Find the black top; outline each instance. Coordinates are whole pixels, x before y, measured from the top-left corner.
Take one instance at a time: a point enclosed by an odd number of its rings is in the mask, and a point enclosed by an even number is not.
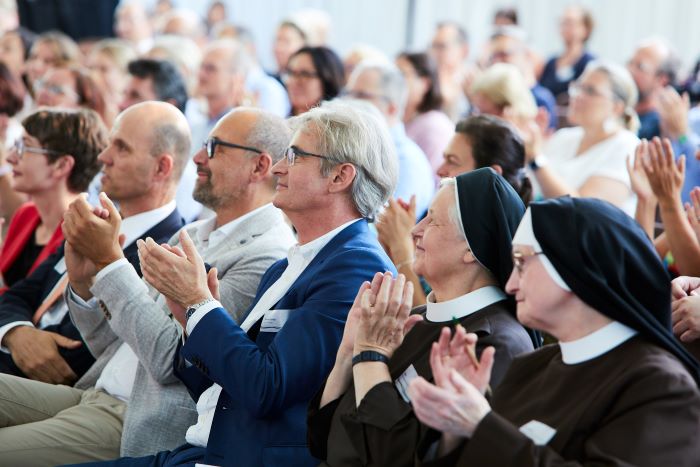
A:
[[[3,275],[3,279],[6,286],[9,287],[18,281],[24,278],[28,275],[30,269],[38,257],[45,245],[36,244],[36,233],[34,233],[31,238],[26,244],[16,259]]]

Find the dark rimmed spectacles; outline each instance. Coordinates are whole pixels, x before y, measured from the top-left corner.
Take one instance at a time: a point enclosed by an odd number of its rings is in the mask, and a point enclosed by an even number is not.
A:
[[[62,153],[58,151],[31,146],[27,146],[22,139],[17,139],[14,143],[12,147],[18,159],[22,159],[25,152],[47,155],[56,156],[62,155]]]
[[[301,156],[304,157],[314,157],[322,159],[326,158],[325,156],[304,151],[299,148],[295,146],[290,146],[285,152],[285,156],[288,166],[293,166],[297,157]]]
[[[211,159],[214,157],[215,152],[218,145],[226,147],[244,150],[254,152],[258,154],[264,153],[264,151],[253,147],[245,146],[229,142],[227,142],[215,137],[211,137],[204,141],[203,145],[206,150],[208,158]]]

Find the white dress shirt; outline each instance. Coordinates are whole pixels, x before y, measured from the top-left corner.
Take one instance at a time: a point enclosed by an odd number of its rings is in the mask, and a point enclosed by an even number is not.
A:
[[[290,248],[288,255],[288,266],[279,278],[264,293],[241,325],[242,330],[247,331],[269,311],[287,292],[320,251],[324,247],[340,232],[358,220],[358,218],[344,224],[316,239],[303,245],[296,245]],[[206,447],[208,440],[219,396],[222,390],[221,386],[215,383],[202,393],[197,403],[198,421],[187,430],[186,441],[195,446]],[[186,328],[187,334],[191,334],[198,323],[207,313],[214,309],[223,306],[217,301],[213,301],[199,308],[188,320]]]

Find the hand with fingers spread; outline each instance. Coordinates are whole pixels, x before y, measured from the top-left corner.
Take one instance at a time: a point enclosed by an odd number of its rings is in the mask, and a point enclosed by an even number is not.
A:
[[[208,276],[204,262],[186,231],[182,229],[179,238],[182,249],[165,244],[160,246],[151,238],[137,241],[141,269],[145,280],[161,293],[183,309],[212,297],[209,285],[214,280]],[[179,321],[181,317],[175,316]]]
[[[674,152],[669,140],[656,137],[648,144],[648,157],[643,159],[644,170],[647,176],[650,185],[662,208],[670,208],[674,207],[681,202],[681,191],[685,176],[685,156],[680,156],[677,162],[674,159]]]
[[[640,201],[645,201],[651,203],[655,203],[657,201],[648,178],[644,169],[644,161],[648,160],[649,156],[649,142],[644,138],[636,148],[633,162],[629,155],[627,158],[627,168],[630,178],[632,190]]]
[[[495,350],[492,346],[484,349],[481,355],[481,361],[476,356],[476,348],[477,338],[476,334],[468,333],[461,325],[457,325],[453,335],[450,340],[450,329],[446,327],[442,329],[439,340],[433,344],[430,356],[430,362],[434,380],[439,387],[449,387],[449,373],[454,370],[473,385],[484,395],[488,387],[494,360]]]
[[[374,305],[373,299],[379,292],[380,287],[384,278],[384,274],[377,272],[373,278],[372,282],[365,281],[359,289],[352,306],[348,314],[344,328],[343,336],[336,357],[336,362],[351,360],[353,355],[354,345],[358,326],[361,318],[362,310],[362,300],[366,291],[370,291],[370,305]]]
[[[681,96],[672,86],[668,86],[657,93],[657,98],[661,129],[663,134],[673,139],[677,139],[682,136],[688,134],[688,113],[690,109],[690,98],[686,92]]]
[[[374,294],[371,289],[365,290],[361,300],[361,312],[354,344],[354,356],[364,351],[376,351],[390,358],[403,341],[406,323],[409,322],[409,314],[412,306],[413,286],[412,282],[407,282],[405,277],[400,273],[395,280],[388,271],[383,277],[378,293]]]
[[[70,339],[59,334],[38,329],[28,326],[20,326],[10,329],[3,338],[2,345],[10,350],[12,358],[16,365],[29,378],[53,384],[63,384],[72,385],[78,378],[69,365],[59,353],[59,348],[76,349],[82,345],[81,341]]]
[[[691,190],[690,195],[691,203],[685,203],[685,208],[687,217],[690,224],[693,229],[698,240],[700,243],[700,187],[696,187]]]
[[[415,225],[416,215],[416,198],[414,194],[407,205],[402,199],[395,200],[389,199],[389,205],[379,217],[376,223],[379,241],[385,249],[395,265],[399,265],[411,262],[414,256],[414,245],[411,231]]]
[[[444,387],[433,385],[421,377],[414,379],[409,386],[409,393],[414,412],[420,421],[430,427],[453,437],[468,438],[472,436],[477,425],[491,410],[489,403],[476,387],[459,374],[456,370],[452,369],[446,374],[446,378],[443,382]]]
[[[124,257],[120,239],[121,217],[112,201],[104,193],[100,193],[99,198],[101,207],[93,207],[88,203],[85,195],[81,196],[73,202],[65,213],[62,227],[66,241],[70,243],[75,252],[91,261],[96,267],[98,271],[115,261]]]

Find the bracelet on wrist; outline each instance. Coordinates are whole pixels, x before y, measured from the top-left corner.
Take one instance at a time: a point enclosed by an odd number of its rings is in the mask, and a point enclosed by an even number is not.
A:
[[[185,316],[185,320],[189,320],[190,317],[201,307],[205,305],[214,301],[214,298],[208,298],[198,303],[188,306],[186,310]]]
[[[359,363],[364,362],[381,362],[388,365],[389,361],[388,357],[376,351],[363,351],[356,355],[352,359],[352,365],[354,366]]]

